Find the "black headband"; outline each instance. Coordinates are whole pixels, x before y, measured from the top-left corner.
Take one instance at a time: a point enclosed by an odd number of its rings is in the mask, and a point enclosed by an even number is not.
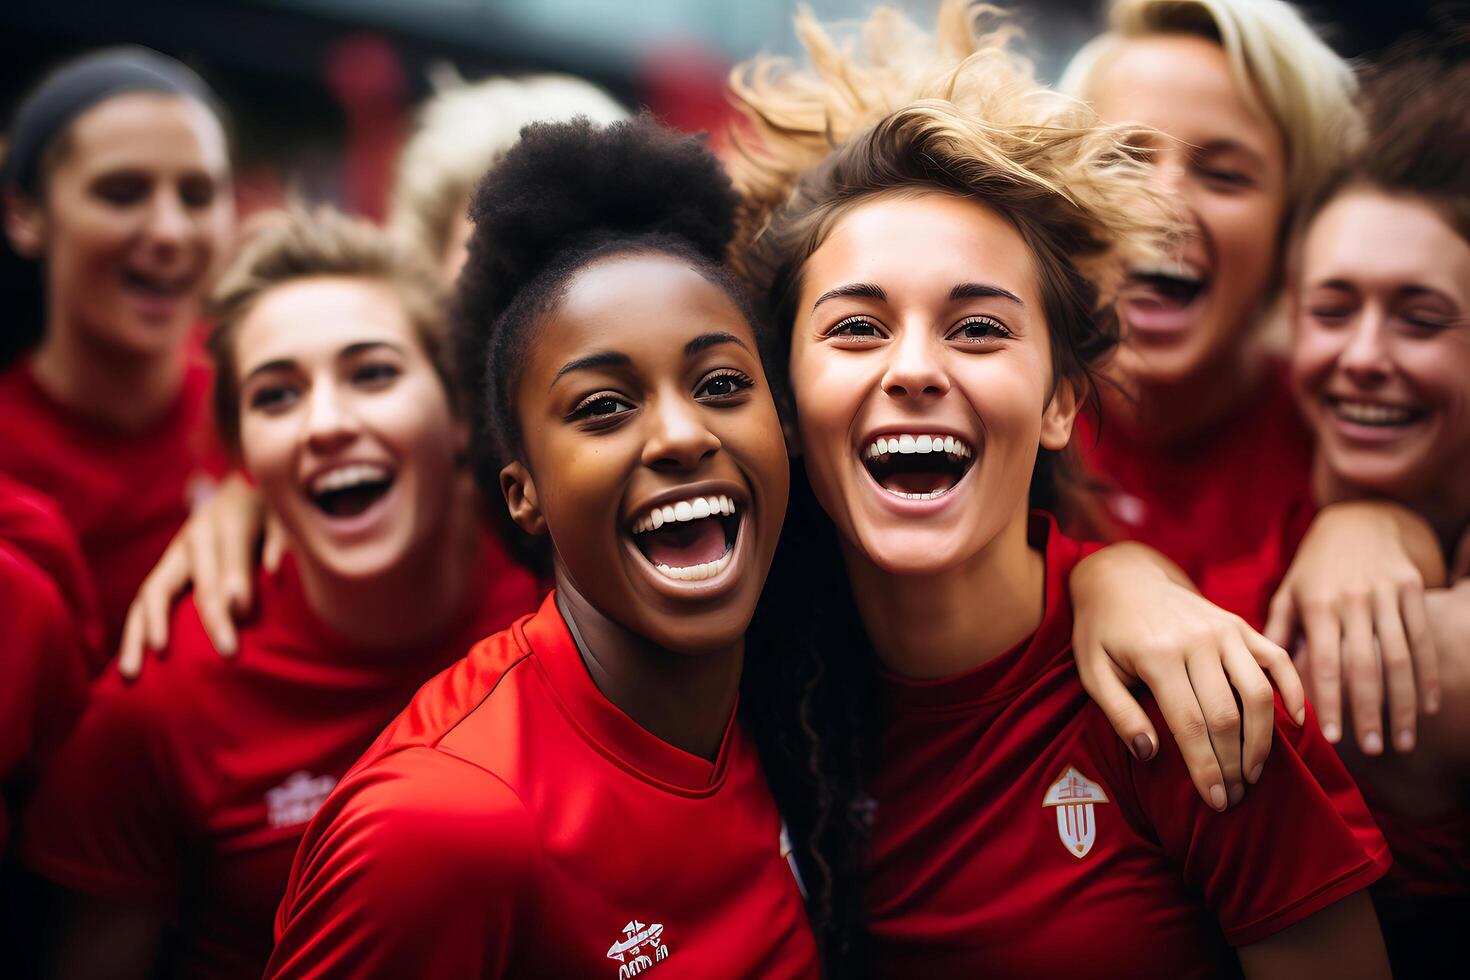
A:
[[[57,136],[88,108],[121,94],[135,92],[156,92],[191,97],[213,110],[217,103],[207,86],[193,71],[173,59],[143,47],[129,46],[103,49],[70,61],[50,74],[19,107],[10,130],[8,150],[2,171],[4,186],[17,186],[28,195],[37,193],[42,158]]]

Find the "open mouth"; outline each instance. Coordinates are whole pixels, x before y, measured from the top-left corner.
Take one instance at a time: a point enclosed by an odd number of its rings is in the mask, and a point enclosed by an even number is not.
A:
[[[160,276],[133,270],[125,270],[123,274],[124,281],[130,288],[148,296],[159,299],[177,299],[186,295],[193,284],[195,277],[191,275],[173,276]]]
[[[1413,425],[1428,416],[1427,411],[1410,407],[1352,400],[1328,396],[1326,400],[1329,407],[1340,419],[1357,425],[1388,429]]]
[[[736,501],[725,494],[693,497],[653,508],[634,521],[630,529],[634,543],[642,555],[660,574],[677,581],[701,581],[715,577],[729,565],[743,516]]]
[[[1122,297],[1128,308],[1130,325],[1145,329],[1183,326],[1182,318],[1209,288],[1209,279],[1204,272],[1187,263],[1177,262],[1135,267],[1130,273]]]
[[[330,470],[314,478],[309,485],[308,494],[313,502],[323,513],[336,518],[354,517],[364,513],[388,493],[394,481],[394,473],[384,466],[373,464],[353,464]]]
[[[875,482],[887,492],[905,499],[928,500],[941,496],[954,488],[974,463],[973,449],[961,439],[950,436],[895,434],[876,437],[861,453],[863,463]]]

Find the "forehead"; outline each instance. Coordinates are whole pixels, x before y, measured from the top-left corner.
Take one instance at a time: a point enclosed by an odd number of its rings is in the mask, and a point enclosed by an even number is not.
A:
[[[1357,189],[1339,195],[1322,210],[1309,229],[1302,253],[1304,279],[1310,285],[1330,279],[1344,279],[1363,285],[1426,286],[1464,301],[1470,293],[1470,245],[1426,202],[1409,197],[1394,196],[1370,189]]]
[[[288,360],[304,364],[333,358],[347,346],[368,343],[389,343],[411,352],[419,348],[418,337],[399,298],[386,284],[364,279],[319,278],[296,281],[272,288],[257,300],[239,325],[234,345],[242,377],[257,365],[276,360]]]
[[[192,167],[221,173],[229,169],[223,130],[211,111],[190,98],[162,93],[141,92],[117,96],[93,106],[78,116],[67,129],[67,151],[61,165],[70,163],[92,170]]]
[[[1090,95],[1097,112],[1107,121],[1140,123],[1159,130],[1176,139],[1199,146],[1222,140],[1233,140],[1259,152],[1280,151],[1280,135],[1274,123],[1253,104],[1237,83],[1224,48],[1207,39],[1185,35],[1159,35],[1123,41],[1101,62],[1092,82]]]
[[[870,282],[882,286],[892,298],[946,296],[957,283],[979,281],[1009,289],[1039,310],[1038,291],[1031,252],[1015,227],[1004,217],[976,201],[940,193],[882,197],[860,204],[840,219],[803,269],[803,295],[807,300],[842,282]]]

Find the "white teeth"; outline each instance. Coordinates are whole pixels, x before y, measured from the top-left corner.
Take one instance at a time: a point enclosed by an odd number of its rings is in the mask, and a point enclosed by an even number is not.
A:
[[[944,453],[962,458],[966,458],[972,455],[971,449],[962,441],[951,436],[927,435],[911,435],[905,434],[897,437],[878,437],[864,450],[863,455],[870,459],[876,459],[884,455],[899,453],[904,454],[915,454]]]
[[[697,520],[714,516],[732,516],[737,510],[735,502],[724,494],[700,498],[693,498],[670,505],[652,508],[647,514],[634,521],[631,530],[634,535],[657,529],[667,524]]]
[[[1163,276],[1187,282],[1198,283],[1202,282],[1204,278],[1203,272],[1190,264],[1181,260],[1173,261],[1161,259],[1144,263],[1134,267],[1130,270],[1134,275],[1153,276]]]
[[[893,490],[885,487],[884,489],[891,494],[908,499],[925,500],[934,499],[949,491],[946,490],[940,490],[924,493],[913,493]]]
[[[1359,402],[1338,401],[1335,405],[1336,412],[1347,420],[1370,425],[1388,425],[1405,423],[1411,419],[1412,413],[1409,409],[1401,407]]]
[[[655,569],[665,576],[678,581],[700,581],[709,579],[717,575],[727,567],[732,558],[733,550],[728,550],[720,558],[713,561],[696,565],[683,567],[673,567],[662,564],[654,565]]]
[[[348,488],[366,483],[379,482],[390,479],[393,474],[385,467],[373,464],[349,464],[329,471],[313,479],[308,490],[314,495]]]

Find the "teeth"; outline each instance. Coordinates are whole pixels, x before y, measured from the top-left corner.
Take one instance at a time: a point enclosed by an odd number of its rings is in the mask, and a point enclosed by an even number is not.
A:
[[[1348,420],[1368,424],[1386,425],[1391,424],[1401,424],[1410,420],[1412,414],[1410,410],[1401,407],[1359,402],[1338,401],[1335,406],[1337,413]]]
[[[1181,260],[1172,261],[1160,259],[1150,262],[1146,262],[1132,268],[1131,271],[1134,275],[1166,277],[1192,283],[1201,283],[1204,279],[1203,272],[1195,267]]]
[[[662,564],[655,564],[655,569],[668,578],[680,581],[700,581],[709,579],[717,575],[726,568],[732,559],[733,551],[727,550],[724,555],[714,561],[686,567],[673,567]]]
[[[966,458],[972,455],[972,449],[962,441],[950,436],[911,435],[905,434],[897,437],[877,437],[862,454],[868,459],[877,459],[882,456],[896,453],[905,454],[915,454],[944,453],[961,458]]]
[[[908,499],[925,500],[934,499],[949,491],[941,490],[924,493],[914,493],[892,490],[884,487],[887,492],[900,497]]]
[[[367,483],[384,481],[391,478],[391,473],[387,468],[372,464],[350,464],[327,472],[312,480],[309,489],[312,494],[319,494],[343,489]]]
[[[666,524],[696,520],[716,516],[732,516],[737,510],[735,502],[729,497],[722,494],[708,497],[695,498],[651,509],[647,514],[634,521],[631,530],[634,535],[657,529]]]

